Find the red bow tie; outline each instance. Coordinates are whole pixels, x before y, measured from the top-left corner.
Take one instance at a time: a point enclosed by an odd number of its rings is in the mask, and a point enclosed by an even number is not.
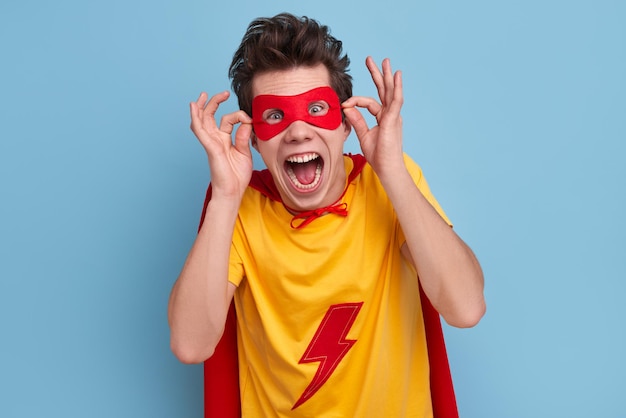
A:
[[[291,223],[291,227],[295,229],[299,229],[304,227],[316,219],[328,213],[336,214],[342,216],[348,216],[347,204],[345,203],[336,203],[325,207],[319,208],[312,210],[300,212],[293,216]],[[302,222],[296,224],[297,220],[302,220]]]

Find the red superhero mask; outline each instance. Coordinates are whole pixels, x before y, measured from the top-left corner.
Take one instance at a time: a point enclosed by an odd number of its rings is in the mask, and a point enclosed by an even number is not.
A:
[[[270,139],[286,129],[292,123],[299,120],[321,128],[332,130],[338,128],[342,120],[340,103],[337,95],[331,87],[326,86],[316,88],[294,96],[258,95],[252,100],[252,115],[254,130],[258,139],[265,141]]]

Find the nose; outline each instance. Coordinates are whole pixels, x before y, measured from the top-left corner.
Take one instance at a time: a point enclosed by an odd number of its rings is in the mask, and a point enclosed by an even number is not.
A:
[[[282,139],[287,142],[303,142],[312,139],[314,132],[314,127],[304,121],[300,120],[296,120],[289,125],[285,130],[285,133]]]

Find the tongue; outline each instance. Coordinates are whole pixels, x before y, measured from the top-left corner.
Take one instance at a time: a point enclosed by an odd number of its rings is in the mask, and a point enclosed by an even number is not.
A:
[[[318,165],[316,160],[313,160],[306,163],[297,163],[291,164],[292,169],[296,177],[300,183],[305,185],[310,184],[314,181],[316,173],[317,165]]]

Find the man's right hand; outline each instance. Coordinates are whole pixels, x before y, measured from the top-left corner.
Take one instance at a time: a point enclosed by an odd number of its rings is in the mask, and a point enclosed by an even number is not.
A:
[[[190,102],[191,129],[204,148],[208,156],[210,169],[213,198],[230,198],[241,199],[251,177],[253,166],[250,144],[250,139],[252,135],[252,118],[241,110],[223,116],[218,127],[215,119],[215,115],[220,104],[226,101],[231,94],[227,91],[212,96],[207,102],[208,95],[203,91],[196,102]],[[232,136],[234,130],[235,138],[233,145]],[[235,130],[237,124],[241,125]]]

